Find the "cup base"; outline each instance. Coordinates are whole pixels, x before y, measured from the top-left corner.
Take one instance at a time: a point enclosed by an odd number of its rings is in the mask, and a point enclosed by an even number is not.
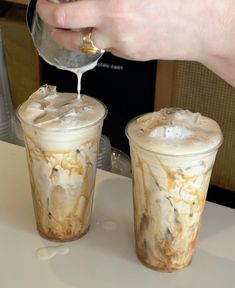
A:
[[[144,261],[136,251],[136,254],[139,260],[142,264],[148,268],[149,268],[158,272],[170,273],[174,272],[179,271],[187,267],[192,263],[192,258],[186,265],[175,268],[163,266],[162,267],[158,266],[159,267],[155,266],[154,266]]]
[[[40,229],[37,228],[38,233],[41,237],[50,241],[57,242],[69,242],[77,240],[83,237],[89,230],[90,226],[83,232],[83,233],[77,236],[76,236],[69,238],[63,238],[65,239],[60,238],[60,239],[58,238],[49,236],[41,232]]]

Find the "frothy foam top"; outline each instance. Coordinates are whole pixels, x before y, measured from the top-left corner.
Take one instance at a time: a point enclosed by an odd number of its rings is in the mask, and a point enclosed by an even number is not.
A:
[[[29,99],[21,105],[18,112],[21,119],[27,123],[39,127],[43,127],[51,129],[55,129],[84,127],[94,123],[103,118],[106,113],[106,108],[101,102],[94,98],[82,94],[79,99],[75,93],[60,93],[56,91],[56,87],[46,85],[41,87],[29,97]]]
[[[222,138],[221,130],[217,122],[207,117],[203,116],[199,113],[193,113],[188,110],[184,110],[179,108],[165,108],[159,111],[146,114],[136,118],[129,123],[127,127],[127,136],[137,144],[148,150],[164,154],[175,155],[183,155],[204,152],[214,148],[221,144]]]

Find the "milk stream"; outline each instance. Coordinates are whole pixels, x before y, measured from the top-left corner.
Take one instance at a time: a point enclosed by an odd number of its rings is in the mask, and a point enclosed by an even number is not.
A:
[[[81,91],[81,82],[82,74],[84,74],[78,71],[77,72],[76,74],[77,78],[77,95],[78,99],[80,99]]]
[[[65,67],[60,67],[60,68],[74,73],[77,77],[77,96],[79,100],[81,96],[81,81],[83,73],[84,73],[92,69],[97,65],[98,61],[98,60],[94,62],[93,62],[88,65],[85,66],[85,67],[74,69],[73,67],[73,69]]]

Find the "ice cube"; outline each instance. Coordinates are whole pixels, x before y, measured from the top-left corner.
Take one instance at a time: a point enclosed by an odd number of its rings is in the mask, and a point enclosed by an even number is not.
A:
[[[169,139],[180,139],[185,138],[190,135],[191,135],[191,131],[190,131],[184,127],[175,125],[170,125],[172,126],[159,126],[151,130],[151,131],[149,134],[150,137],[155,137]]]

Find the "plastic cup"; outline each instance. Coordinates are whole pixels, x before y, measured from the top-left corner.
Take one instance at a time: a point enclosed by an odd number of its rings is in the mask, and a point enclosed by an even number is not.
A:
[[[136,245],[136,253],[140,261],[147,266],[158,271],[169,272],[183,268],[187,266],[191,263],[197,240],[210,179],[216,155],[223,138],[211,149],[196,153],[175,155],[174,147],[169,150],[168,154],[156,153],[157,147],[155,144],[155,150],[146,149],[142,138],[140,142],[134,137],[130,128],[133,122],[136,122],[141,116],[130,121],[126,128],[126,134],[129,140],[131,155],[133,186],[134,212],[135,239]],[[151,112],[148,117],[151,118]]]
[[[99,151],[98,155],[97,164],[97,168],[108,171],[111,171],[111,146],[110,139],[106,136],[105,135],[101,135]]]
[[[81,127],[57,129],[35,125],[26,122],[22,117],[21,111],[23,104],[18,109],[17,114],[21,123],[25,141],[31,186],[37,229],[41,236],[50,240],[63,242],[77,239],[84,235],[89,229],[91,216],[96,172],[96,164],[103,121],[107,113],[105,106],[101,103],[104,107],[104,114],[95,123],[91,123]]]

